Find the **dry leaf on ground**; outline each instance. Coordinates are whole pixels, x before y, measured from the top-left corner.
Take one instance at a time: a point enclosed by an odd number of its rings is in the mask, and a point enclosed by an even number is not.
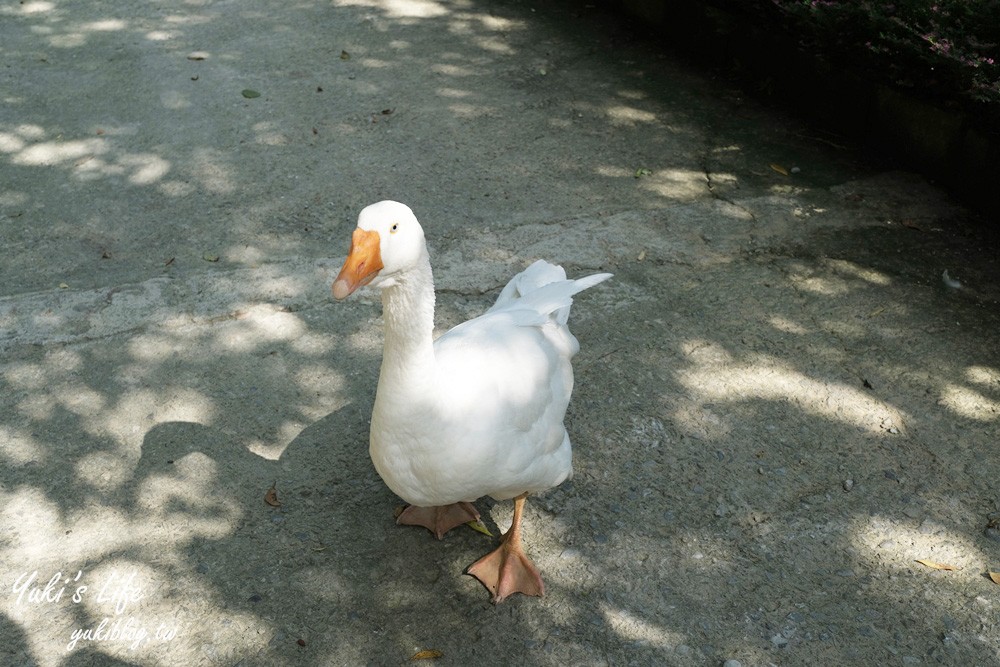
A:
[[[962,568],[948,564],[945,564],[925,559],[918,559],[915,561],[932,569],[951,571],[956,571]]]
[[[476,520],[467,522],[466,525],[476,531],[488,536],[492,537],[492,534],[484,523],[480,520]]]
[[[275,507],[280,507],[281,503],[278,498],[275,486],[276,485],[272,485],[266,493],[264,497],[264,501],[269,505]]]
[[[430,650],[422,650],[414,654],[411,658],[411,660],[417,660],[434,659],[439,658],[443,656],[442,652],[438,650],[428,649]]]

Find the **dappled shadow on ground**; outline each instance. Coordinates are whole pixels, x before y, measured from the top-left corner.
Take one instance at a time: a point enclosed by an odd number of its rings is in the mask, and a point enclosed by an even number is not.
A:
[[[736,266],[617,271],[617,281],[672,285],[660,308],[637,307],[626,321],[617,312],[619,355],[634,354],[635,364],[620,364],[607,356],[594,375],[629,414],[608,436],[608,421],[580,413],[588,407],[577,402],[572,423],[592,425],[631,472],[624,503],[618,476],[593,491],[619,505],[617,521],[602,527],[611,538],[610,572],[623,573],[632,557],[654,561],[659,585],[644,580],[644,590],[658,589],[669,600],[658,605],[627,595],[626,613],[658,609],[645,619],[666,630],[686,629],[685,641],[717,657],[737,655],[754,664],[781,658],[823,663],[894,656],[960,662],[992,660],[996,653],[991,638],[993,585],[983,574],[995,566],[1000,550],[983,532],[997,508],[993,482],[998,471],[989,455],[1000,414],[995,239],[982,242],[953,221],[921,221],[926,230],[876,223],[834,233],[822,228],[789,247],[763,251]],[[942,283],[943,258],[958,259],[971,284],[955,291]],[[921,558],[956,565],[965,574],[949,578],[914,563]],[[605,463],[594,457],[577,489],[610,476]],[[650,392],[654,376],[665,379],[659,391]],[[636,371],[650,373],[649,381],[637,383]],[[628,591],[627,580],[607,588]]]
[[[226,265],[253,266],[279,258],[323,255],[339,219],[382,197],[423,203],[427,219],[461,219],[477,224],[535,216],[651,206],[701,195],[705,178],[698,165],[677,164],[677,153],[701,142],[688,91],[659,96],[646,85],[667,61],[643,62],[605,49],[605,41],[584,16],[566,15],[578,32],[560,34],[526,7],[486,7],[471,2],[296,2],[275,12],[264,3],[202,4],[157,8],[90,7],[86,17],[74,6],[39,1],[5,8],[10,36],[0,48],[0,58],[21,69],[25,85],[10,89],[0,121],[0,161],[5,173],[0,205],[14,227],[4,234],[12,251],[0,277],[11,290],[51,289],[62,283],[79,288],[202,269],[206,255]],[[39,275],[29,262],[36,255],[65,257],[55,275]],[[550,208],[558,200],[575,202],[572,210]]]
[[[0,598],[2,651],[15,664],[395,664],[426,648],[462,664],[698,664],[735,656],[750,664],[792,660],[826,665],[892,655],[981,665],[996,658],[991,582],[980,576],[998,556],[983,530],[995,506],[996,463],[988,456],[1000,415],[995,240],[978,238],[941,205],[892,202],[900,183],[831,185],[847,180],[842,165],[792,181],[768,166],[814,149],[806,138],[751,139],[760,112],[742,106],[738,120],[690,112],[695,94],[667,89],[672,72],[653,73],[640,48],[602,53],[598,33],[564,34],[584,24],[578,15],[425,0],[296,2],[281,17],[251,4],[231,15],[209,4],[161,14],[82,19],[55,3],[31,2],[7,11],[29,31],[0,54],[42,69],[99,51],[132,68],[161,55],[178,64],[176,80],[143,82],[148,109],[80,113],[69,107],[39,113],[29,91],[11,97],[0,130],[4,213],[21,229],[11,291],[94,286],[93,295],[39,296],[36,310],[7,298],[3,396],[0,560],[7,594]],[[565,252],[571,273],[604,266],[617,277],[579,298],[571,320],[582,345],[569,424],[576,447],[576,478],[528,504],[527,547],[547,578],[547,597],[489,606],[484,589],[460,572],[493,544],[474,531],[457,531],[438,543],[424,531],[392,526],[393,499],[367,462],[367,423],[380,354],[375,302],[327,303],[328,266],[302,272],[288,257],[326,258],[346,245],[348,225],[335,216],[385,195],[418,201],[446,183],[449,197],[429,196],[428,216],[470,221],[429,235],[440,256],[484,269],[489,281],[441,265],[440,323],[453,324],[487,307],[496,280],[540,254]],[[269,63],[239,26],[252,20],[294,45],[290,15],[352,28],[322,46],[324,59]],[[64,260],[122,263],[106,271],[60,268],[57,278],[32,269],[50,242]],[[293,168],[328,172],[338,190],[335,208],[317,180],[297,183]],[[86,95],[115,100],[99,68],[86,66]],[[100,207],[63,208],[63,222],[43,230],[54,204],[77,196]],[[435,81],[422,91],[391,92],[418,67]],[[198,113],[231,114],[230,136],[195,120]],[[507,527],[510,507],[482,502],[489,525]],[[548,199],[578,202],[547,230]],[[116,637],[73,636],[104,621],[120,624]],[[222,229],[210,235],[176,217],[193,212]],[[953,574],[920,570],[915,557],[963,567]],[[449,49],[424,53],[429,33],[448,33]],[[106,315],[124,301],[146,315],[134,320]],[[357,105],[343,110],[327,100],[339,85]],[[412,165],[364,155],[395,150]],[[939,275],[952,267],[963,288],[947,287]],[[164,106],[178,116],[149,130]],[[581,80],[603,88],[598,95],[574,89]],[[542,109],[546,124],[519,127]],[[487,89],[481,82],[498,75],[506,85]],[[212,269],[215,293],[197,275]],[[316,104],[315,126],[300,109]],[[215,80],[211,94],[189,89]]]

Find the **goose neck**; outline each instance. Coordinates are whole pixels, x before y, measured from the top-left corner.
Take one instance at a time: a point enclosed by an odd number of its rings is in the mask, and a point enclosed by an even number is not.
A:
[[[407,375],[415,373],[428,377],[433,366],[433,323],[435,299],[431,269],[428,263],[398,277],[393,285],[383,289],[382,296],[385,339],[383,358],[383,371]]]

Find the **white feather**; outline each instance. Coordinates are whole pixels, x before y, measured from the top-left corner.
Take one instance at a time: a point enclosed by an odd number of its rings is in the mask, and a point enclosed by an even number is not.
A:
[[[375,467],[389,488],[411,505],[436,507],[489,495],[500,500],[557,486],[571,475],[571,444],[563,422],[573,387],[571,359],[579,345],[566,326],[573,295],[611,277],[607,272],[567,281],[564,269],[540,260],[512,278],[486,314],[461,324],[432,342],[434,293],[429,260],[423,246],[418,253],[403,244],[424,243],[422,231],[411,212],[381,203],[376,215],[362,213],[358,226],[379,231],[384,265],[396,266],[395,253],[420,259],[370,283],[382,287],[385,333],[383,361],[371,424],[370,453]],[[388,232],[394,222],[399,223],[398,232]],[[407,237],[403,234],[415,226],[418,231]]]

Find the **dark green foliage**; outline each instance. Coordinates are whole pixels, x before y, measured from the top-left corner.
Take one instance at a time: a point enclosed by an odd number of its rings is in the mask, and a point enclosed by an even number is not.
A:
[[[981,104],[1000,104],[1000,0],[900,0],[893,2],[846,0],[750,0],[754,10],[780,23],[805,51],[828,62],[862,68],[865,72],[943,99],[964,99]],[[747,4],[730,2],[727,7],[744,4],[743,9],[751,9]]]

